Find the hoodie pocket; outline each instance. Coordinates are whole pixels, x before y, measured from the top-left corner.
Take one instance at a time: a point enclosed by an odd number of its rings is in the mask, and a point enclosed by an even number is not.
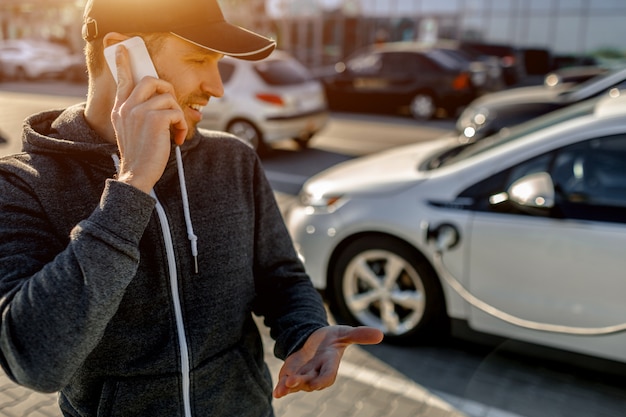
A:
[[[272,387],[271,378],[267,367],[263,364],[259,365],[252,355],[247,354],[239,347],[226,352],[222,355],[214,358],[192,372],[192,415],[200,417],[208,417],[218,415],[244,417],[264,417],[273,416],[271,391]]]
[[[152,376],[150,377],[140,377],[106,381],[103,386],[97,414],[98,417],[169,417],[183,415],[183,409],[180,378],[175,376]]]

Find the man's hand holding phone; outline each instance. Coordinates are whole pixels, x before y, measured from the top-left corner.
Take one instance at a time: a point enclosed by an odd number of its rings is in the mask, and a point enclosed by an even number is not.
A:
[[[158,79],[155,71],[148,74],[141,74],[137,69],[153,67],[151,61],[131,64],[131,59],[135,61],[149,59],[148,51],[137,53],[137,44],[131,44],[130,48],[123,45],[129,41],[136,42],[136,38],[132,38],[124,42],[108,47],[105,54],[110,57],[114,51],[115,72],[111,71],[118,82],[115,102],[111,116],[121,157],[120,171],[117,179],[128,183],[145,192],[149,193],[164,171],[170,154],[172,138],[178,146],[184,142],[188,129],[184,114],[177,101],[173,86],[168,82]],[[111,58],[106,60],[112,66]]]

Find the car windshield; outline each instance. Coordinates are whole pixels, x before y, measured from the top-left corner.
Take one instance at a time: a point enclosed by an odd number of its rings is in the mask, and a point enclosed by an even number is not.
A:
[[[255,70],[259,75],[267,84],[276,86],[301,84],[309,81],[313,78],[310,72],[304,66],[294,59],[294,60],[275,59],[273,60],[265,60],[254,65]]]
[[[460,145],[446,150],[430,159],[427,164],[427,169],[435,169],[440,167],[452,165],[456,163],[511,142],[543,129],[583,115],[588,115],[593,113],[597,103],[602,97],[596,97],[591,99],[578,103],[550,113],[544,116],[538,117],[512,128],[506,128],[495,134],[472,143]]]

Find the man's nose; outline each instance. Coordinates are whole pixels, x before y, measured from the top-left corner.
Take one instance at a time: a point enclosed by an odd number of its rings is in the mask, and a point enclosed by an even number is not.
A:
[[[202,84],[202,91],[214,97],[222,97],[224,93],[224,89],[220,74],[218,68],[216,64],[211,64],[205,72],[204,77]]]

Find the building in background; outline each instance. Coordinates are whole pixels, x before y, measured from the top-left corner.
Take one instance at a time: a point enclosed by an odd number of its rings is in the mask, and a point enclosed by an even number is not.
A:
[[[557,55],[575,55],[602,54],[610,56],[623,57],[626,50],[626,3],[622,0],[267,0],[265,4],[266,16],[271,22],[263,27],[270,28],[282,48],[289,50],[305,63],[315,67],[329,64],[345,57],[359,47],[383,40],[394,41],[432,38],[434,36],[446,38],[479,40],[494,43],[508,43],[523,49],[548,50]],[[237,16],[238,11],[233,8],[232,13]]]
[[[80,37],[82,9],[86,0],[0,0],[0,40],[22,38],[47,40],[63,44],[74,51],[81,51],[83,45]]]
[[[569,54],[573,55],[602,54],[622,57],[626,48],[626,2],[622,0],[220,0],[225,14],[230,20],[278,39],[279,48],[288,50],[309,67],[318,68],[330,65],[344,58],[358,48],[375,42],[434,38],[472,39],[498,43],[507,43],[523,48],[546,49],[555,54]],[[80,28],[82,11],[85,0],[2,0],[0,4],[0,38],[31,37],[51,39],[66,43],[75,50],[81,49]]]

